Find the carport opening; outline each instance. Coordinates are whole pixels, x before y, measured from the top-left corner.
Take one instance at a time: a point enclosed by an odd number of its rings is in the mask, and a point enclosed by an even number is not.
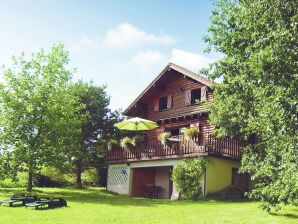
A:
[[[172,172],[172,166],[162,166],[158,167],[148,167],[136,168],[132,168],[132,184],[131,195],[135,197],[143,197],[156,198],[167,199],[171,198],[172,193],[173,185],[171,178]]]

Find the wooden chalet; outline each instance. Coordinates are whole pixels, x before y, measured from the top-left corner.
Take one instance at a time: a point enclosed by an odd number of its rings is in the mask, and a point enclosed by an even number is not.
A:
[[[237,140],[229,138],[222,139],[218,139],[212,136],[211,133],[214,127],[209,123],[208,112],[200,102],[208,101],[212,100],[213,93],[210,87],[212,82],[206,78],[173,63],[169,63],[162,71],[148,86],[127,108],[123,113],[130,117],[140,117],[157,122],[160,128],[145,132],[145,141],[131,150],[125,150],[120,147],[115,147],[107,153],[106,162],[108,165],[108,190],[122,194],[127,194],[133,196],[143,196],[163,198],[177,198],[179,194],[171,180],[171,174],[173,167],[185,158],[190,157],[197,157],[201,156],[208,157],[208,164],[204,175],[202,178],[202,188],[205,195],[217,192],[227,187],[236,182],[238,177],[237,170],[240,165],[240,149],[243,143]],[[181,129],[186,127],[193,127],[197,129],[199,134],[191,140],[186,140],[181,137]],[[166,131],[171,133],[170,144],[165,146],[157,139],[157,135]]]

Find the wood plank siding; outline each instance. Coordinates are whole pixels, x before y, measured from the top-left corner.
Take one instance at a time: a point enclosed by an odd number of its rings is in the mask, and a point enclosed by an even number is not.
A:
[[[160,119],[175,118],[180,116],[184,116],[193,114],[197,114],[201,112],[206,112],[203,106],[194,105],[185,105],[185,90],[191,90],[200,88],[204,86],[203,84],[195,82],[194,80],[190,80],[185,78],[181,76],[178,76],[177,79],[165,84],[164,89],[157,91],[157,95],[149,100],[149,105],[146,115],[145,113],[146,118],[152,120],[156,121]],[[162,111],[154,111],[154,105],[157,100],[161,97],[171,95],[172,95],[173,99],[172,100],[172,108]],[[206,97],[210,100],[212,97],[212,92],[209,90]],[[178,91],[180,87],[183,91]]]
[[[107,158],[108,162],[123,160],[148,159],[164,157],[162,158],[177,156],[192,156],[213,154],[230,157],[234,159],[240,159],[240,148],[244,143],[229,138],[216,140],[211,134],[214,127],[210,124],[208,112],[202,105],[195,103],[194,99],[197,94],[209,101],[213,99],[213,93],[210,87],[211,81],[205,78],[174,64],[169,64],[149,85],[124,112],[125,115],[132,117],[140,117],[157,122],[160,128],[145,132],[145,141],[142,145],[138,147],[138,150],[128,151],[117,149],[108,153]],[[178,132],[181,127],[196,127],[199,132],[194,141],[185,142],[182,138],[177,142],[173,143],[171,147],[165,147],[157,140],[157,136],[164,131]]]
[[[142,110],[143,114],[134,114],[133,116],[141,116],[147,119],[158,122],[161,120],[160,129],[167,130],[175,128],[184,127],[189,127],[191,124],[200,123],[200,131],[203,136],[205,136],[212,131],[213,128],[210,123],[208,119],[207,112],[204,107],[196,104],[189,105],[185,105],[185,95],[187,90],[192,90],[201,88],[205,86],[203,84],[191,79],[186,78],[182,75],[175,74],[175,79],[170,79],[169,82],[165,83],[162,89],[156,90],[156,95],[152,96],[148,99],[147,103],[144,102]],[[172,108],[161,111],[155,111],[154,109],[156,102],[159,98],[163,97],[172,95]],[[147,140],[156,140],[160,130],[154,130],[147,132]],[[212,100],[212,94],[211,90],[207,88],[207,100]],[[206,115],[201,117],[196,116],[199,114]]]

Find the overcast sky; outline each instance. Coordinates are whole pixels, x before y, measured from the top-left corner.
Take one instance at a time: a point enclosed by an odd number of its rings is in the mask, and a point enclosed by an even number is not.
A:
[[[78,69],[74,79],[92,80],[97,84],[104,84],[108,86],[107,90],[111,98],[111,105],[113,109],[120,108],[124,109],[169,62],[174,62],[195,72],[204,67],[210,62],[218,58],[217,54],[206,55],[203,52],[207,45],[201,40],[209,28],[212,5],[210,0],[182,1],[175,0],[143,1],[66,1],[29,1],[4,1],[0,0],[0,64],[9,64],[12,55],[17,55],[21,52],[29,53],[37,51],[41,48],[48,50],[54,43],[63,43],[70,54],[71,66]]]

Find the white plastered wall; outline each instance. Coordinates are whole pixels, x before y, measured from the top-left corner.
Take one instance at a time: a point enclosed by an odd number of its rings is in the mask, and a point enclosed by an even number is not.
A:
[[[155,170],[155,185],[160,186],[161,188],[159,192],[159,198],[166,199],[170,198],[169,197],[170,179],[170,167],[156,167]]]
[[[120,194],[124,194],[128,195],[130,193],[131,171],[131,170],[127,164],[113,164],[108,166],[108,171],[107,186],[107,190],[113,192]]]

